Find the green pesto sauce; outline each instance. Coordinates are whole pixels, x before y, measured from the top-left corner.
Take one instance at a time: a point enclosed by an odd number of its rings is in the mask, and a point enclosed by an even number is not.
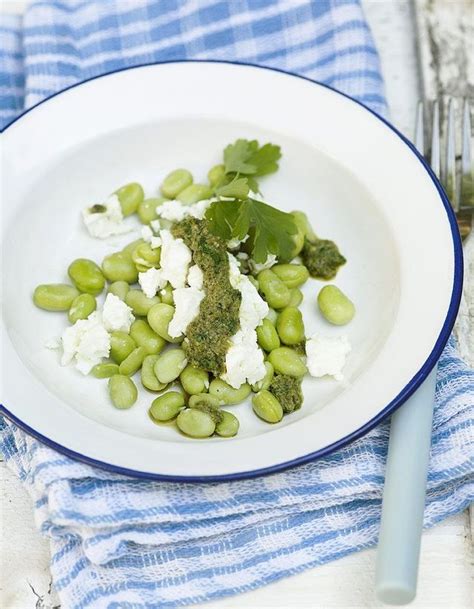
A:
[[[241,298],[240,292],[231,286],[229,278],[229,262],[225,241],[210,232],[207,221],[190,218],[186,218],[171,229],[175,238],[182,238],[185,244],[191,249],[194,261],[203,272],[205,296],[201,303],[198,316],[188,326],[186,332],[187,338],[182,344],[190,364],[208,371],[217,376],[225,371],[225,357],[229,347],[229,340],[240,328],[239,313]]]
[[[277,374],[274,378],[269,388],[269,390],[276,398],[280,403],[285,413],[290,413],[300,408],[303,402],[303,395],[301,389],[301,381],[296,378],[281,374]]]
[[[318,238],[312,241],[305,239],[305,243],[301,255],[304,264],[307,268],[311,276],[318,279],[328,280],[333,279],[336,275],[339,267],[347,262],[345,257],[341,255],[337,246],[333,241]]]

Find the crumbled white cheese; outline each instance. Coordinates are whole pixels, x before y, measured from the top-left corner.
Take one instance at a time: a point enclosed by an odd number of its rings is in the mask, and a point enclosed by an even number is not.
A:
[[[199,219],[203,219],[206,211],[212,202],[212,200],[208,200],[206,199],[193,204],[188,205],[176,200],[166,201],[156,207],[156,212],[160,217],[173,222],[180,222],[186,217],[190,216]]]
[[[131,325],[135,319],[131,308],[117,296],[111,293],[110,292],[107,296],[102,309],[102,322],[107,331],[120,331],[128,333]]]
[[[268,254],[265,263],[256,263],[253,259],[249,258],[249,265],[254,273],[258,273],[262,271],[270,268],[277,263],[277,259],[276,255],[272,254]]]
[[[228,253],[229,263],[229,280],[233,288],[239,290],[242,298],[239,311],[240,323],[241,329],[254,329],[261,324],[268,313],[269,309],[268,305],[262,298],[248,277],[240,272],[238,263],[235,257]]]
[[[61,338],[63,350],[61,365],[68,365],[74,360],[77,369],[85,375],[97,364],[101,362],[102,358],[108,357],[110,350],[110,336],[102,323],[100,316],[97,312],[93,312],[86,320],[79,320],[72,326],[67,328],[63,333]]]
[[[161,229],[161,223],[159,219],[155,219],[150,222],[150,225],[154,232],[158,234]]]
[[[242,240],[235,238],[230,239],[227,243],[227,248],[233,250],[233,249],[237,249],[239,246],[247,241],[249,237],[248,233]],[[247,254],[244,255],[248,258]]]
[[[152,249],[155,249],[161,246],[161,238],[158,236],[156,236],[150,226],[143,226],[141,232],[142,239],[146,242],[149,243]]]
[[[230,267],[229,278],[231,285],[241,293],[241,302],[239,312],[240,328],[230,341],[230,347],[226,354],[226,371],[221,378],[235,388],[247,381],[252,384],[256,383],[264,377],[266,372],[263,354],[257,343],[256,327],[260,325],[267,314],[269,309],[267,304],[260,296],[248,277],[240,273],[238,263],[235,257],[229,254],[229,263]]]
[[[143,226],[141,230],[141,236],[143,240],[148,242],[154,234],[153,230],[148,226]]]
[[[198,219],[203,219],[208,208],[214,200],[210,199],[208,200],[202,200],[190,206],[190,213],[191,217]]]
[[[189,266],[192,260],[192,255],[191,251],[181,238],[175,239],[169,230],[162,230],[160,234],[162,241],[161,257],[160,262],[163,281],[169,281],[173,288],[181,288],[185,286]]]
[[[49,339],[44,343],[44,347],[49,350],[56,350],[61,348],[61,339],[59,338],[52,338],[50,339]]]
[[[347,356],[352,349],[347,336],[323,336],[316,334],[306,341],[307,366],[310,374],[315,377],[321,377],[327,375],[333,376],[337,380],[343,380],[342,370]]]
[[[192,265],[189,269],[187,280],[188,285],[198,290],[201,290],[203,286],[203,274],[200,268],[196,265]]]
[[[153,298],[156,294],[158,290],[164,288],[167,282],[167,280],[163,277],[163,273],[162,269],[151,268],[144,272],[139,272],[138,281],[141,288],[145,295],[149,298]]]
[[[98,238],[106,238],[110,236],[129,232],[133,229],[123,221],[123,215],[118,197],[114,194],[109,197],[102,205],[106,211],[93,213],[93,207],[85,208],[82,213],[84,222],[87,229],[91,236]]]
[[[175,222],[180,222],[188,215],[187,206],[178,201],[174,200],[166,201],[156,207],[156,213],[162,218]]]
[[[264,364],[264,359],[262,350],[258,347],[256,330],[239,330],[231,339],[231,345],[226,354],[226,371],[221,378],[233,387],[238,388],[245,382],[254,384],[261,380],[265,375],[266,371]]]
[[[173,296],[175,311],[174,315],[169,324],[168,329],[168,333],[172,338],[176,338],[185,333],[187,327],[195,318],[199,312],[200,304],[205,295],[204,291],[193,287],[178,288],[173,291]]]

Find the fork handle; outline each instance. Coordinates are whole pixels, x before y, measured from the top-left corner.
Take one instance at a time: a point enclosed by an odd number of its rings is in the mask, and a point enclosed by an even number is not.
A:
[[[433,413],[437,366],[435,367],[422,385],[392,417],[382,507],[382,517],[379,535],[376,570],[376,590],[379,600],[387,604],[400,605],[409,603],[416,596],[418,566],[425,500],[427,476],[431,442]]]

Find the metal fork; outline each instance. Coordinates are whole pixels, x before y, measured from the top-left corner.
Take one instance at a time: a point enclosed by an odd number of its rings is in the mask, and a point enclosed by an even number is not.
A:
[[[472,133],[471,126],[471,112],[469,101],[465,99],[463,105],[461,158],[456,157],[456,112],[454,100],[449,98],[447,110],[446,149],[444,163],[442,163],[440,128],[440,103],[437,99],[432,105],[432,121],[430,155],[430,163],[433,170],[442,183],[456,215],[461,236],[464,240],[472,231],[472,219],[474,211],[474,173],[471,146]],[[426,105],[419,101],[415,131],[415,144],[421,154],[426,156],[424,132]]]
[[[418,567],[431,439],[437,365],[417,391],[392,417],[385,480],[376,569],[376,591],[380,600],[388,604],[402,605],[411,602],[416,594]],[[441,180],[455,212],[461,235],[465,238],[471,231],[474,208],[474,180],[471,151],[471,125],[469,104],[466,99],[463,108],[462,133],[462,151],[457,172],[454,101],[449,100],[447,112],[446,155],[442,164],[440,129],[440,104],[436,100],[433,104],[430,155],[430,161],[433,171]],[[415,143],[420,153],[425,154],[424,121],[425,105],[421,102],[418,107],[415,135]]]

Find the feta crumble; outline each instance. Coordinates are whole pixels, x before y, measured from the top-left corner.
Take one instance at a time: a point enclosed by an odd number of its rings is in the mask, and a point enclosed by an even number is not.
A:
[[[151,298],[155,296],[158,291],[166,286],[167,281],[168,280],[164,279],[162,269],[151,268],[144,272],[139,272],[138,282],[140,286],[146,297]]]
[[[255,262],[251,257],[249,260],[249,265],[253,272],[258,273],[264,270],[269,269],[277,263],[277,259],[276,255],[272,254],[268,254],[265,263],[259,263]]]
[[[135,319],[131,308],[118,297],[110,292],[107,296],[102,309],[102,322],[106,330],[110,332],[115,331],[122,331],[128,333],[131,325]]]
[[[316,334],[306,341],[307,364],[310,375],[316,377],[321,377],[327,375],[333,376],[338,381],[343,380],[342,370],[345,364],[346,356],[351,352],[351,346],[347,336],[323,336]]]
[[[248,233],[243,239],[234,238],[230,239],[227,243],[227,248],[233,250],[231,249],[235,249],[239,248],[239,246],[247,241],[249,237]],[[248,258],[248,255],[245,256]]]
[[[160,259],[162,278],[170,283],[174,289],[185,287],[185,284],[188,272],[188,268],[192,260],[192,253],[181,238],[175,239],[169,230],[163,229],[160,234],[162,240],[161,259]]]
[[[205,295],[204,291],[191,287],[178,288],[173,291],[173,296],[175,311],[174,315],[169,324],[168,329],[168,333],[172,338],[176,338],[185,333],[187,327],[195,318],[199,313],[200,304]]]
[[[94,237],[103,239],[113,235],[123,234],[131,231],[131,227],[124,223],[122,211],[118,197],[114,194],[109,197],[100,207],[105,209],[101,211],[94,212],[94,206],[83,209],[82,213],[84,223],[90,235]]]
[[[189,286],[198,290],[201,290],[203,286],[203,281],[204,277],[202,272],[198,265],[192,265],[189,269],[187,280]]]
[[[156,212],[160,218],[175,222],[179,222],[189,216],[198,219],[203,219],[206,211],[212,202],[212,200],[203,200],[191,205],[184,204],[176,200],[169,200],[156,207]]]
[[[154,249],[160,247],[162,242],[160,237],[155,235],[152,229],[148,226],[143,226],[141,232],[141,236],[144,241],[150,244],[151,248]]]
[[[242,298],[239,311],[240,328],[230,341],[231,345],[226,354],[226,371],[221,378],[235,388],[239,387],[247,381],[251,384],[255,384],[264,377],[266,372],[263,353],[258,346],[255,328],[260,325],[267,314],[269,309],[267,304],[260,296],[248,277],[240,273],[238,263],[235,257],[229,254],[229,263],[230,267],[229,278],[232,287],[240,291]]]
[[[100,316],[97,312],[93,312],[86,320],[79,320],[72,326],[67,328],[63,333],[61,337],[63,352],[61,363],[64,366],[69,364],[74,360],[76,368],[85,375],[97,364],[101,362],[102,358],[108,357],[110,350],[110,336],[102,323]]]
[[[59,338],[50,338],[44,343],[44,347],[49,350],[57,350],[61,348],[61,339]]]

